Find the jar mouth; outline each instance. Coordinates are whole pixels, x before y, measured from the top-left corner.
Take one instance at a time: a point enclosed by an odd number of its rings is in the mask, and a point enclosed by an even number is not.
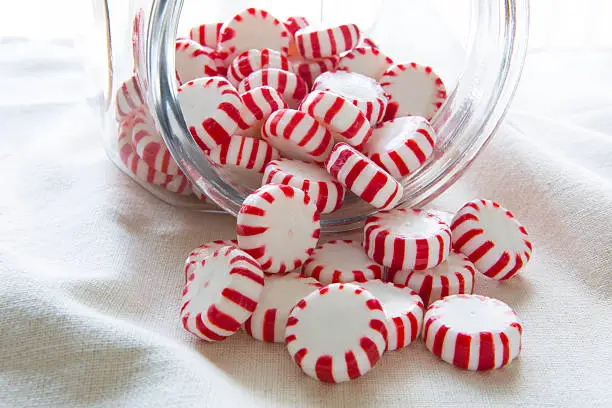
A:
[[[447,100],[431,123],[440,137],[432,158],[402,182],[405,192],[399,206],[419,207],[434,199],[459,178],[494,134],[506,113],[519,81],[526,55],[529,24],[529,0],[473,0],[471,29],[468,44],[468,59],[455,87],[450,93]],[[149,26],[156,29],[147,29],[143,81],[147,86],[148,101],[163,137],[172,155],[189,179],[213,201],[232,215],[236,216],[244,199],[250,192],[232,185],[222,178],[201,152],[189,133],[178,102],[178,93],[175,85],[174,46],[183,0],[155,0],[152,5]],[[324,232],[337,232],[361,227],[366,217],[376,212],[374,208],[352,199],[350,208],[343,209],[323,217],[321,223]]]

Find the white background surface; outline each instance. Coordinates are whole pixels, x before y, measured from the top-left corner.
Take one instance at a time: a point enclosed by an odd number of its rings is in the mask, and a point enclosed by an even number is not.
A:
[[[83,73],[69,36],[75,17],[62,11],[77,1],[31,2],[26,13],[14,9],[16,2],[4,2],[0,22],[0,314],[0,406],[106,406],[110,407],[231,406],[386,406],[612,406],[611,284],[612,240],[612,92],[610,38],[602,18],[604,8],[575,9],[551,6],[551,1],[534,0],[535,11],[546,8],[546,31],[537,26],[522,85],[504,127],[464,177],[434,204],[453,211],[465,201],[479,196],[498,200],[514,211],[529,230],[535,244],[535,256],[522,276],[503,284],[478,280],[476,292],[502,299],[515,308],[525,325],[523,355],[507,369],[486,373],[462,372],[432,357],[420,342],[402,351],[387,354],[368,376],[337,387],[319,384],[301,375],[282,346],[257,343],[242,332],[221,344],[205,345],[185,333],[177,319],[182,279],[182,263],[189,250],[207,240],[233,237],[234,220],[229,217],[201,215],[171,208],[153,198],[115,168],[103,154],[94,116],[84,102]],[[587,24],[562,24],[563,18],[576,21],[585,13]],[[608,2],[590,1],[594,6],[609,8]],[[565,30],[574,30],[576,35],[563,40]]]

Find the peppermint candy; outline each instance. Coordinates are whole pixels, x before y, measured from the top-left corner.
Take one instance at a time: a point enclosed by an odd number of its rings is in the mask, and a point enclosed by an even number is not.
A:
[[[501,280],[509,279],[521,271],[530,259],[533,247],[526,229],[514,216],[511,212],[496,202],[489,200],[474,200],[465,204],[454,217],[451,225],[454,249],[463,253],[473,262],[479,272],[490,278]]]
[[[285,342],[292,358],[305,374],[319,381],[337,383],[357,378],[367,373],[378,361],[386,349],[387,334],[385,314],[379,301],[365,289],[349,283],[338,283],[326,286],[312,293],[297,303],[291,312],[287,321]]]
[[[180,311],[181,320],[185,329],[196,336],[209,342],[220,341],[237,332],[240,327],[253,313],[263,290],[264,280],[263,273],[258,263],[250,256],[241,250],[234,247],[224,247],[195,265],[183,291],[183,304]]]

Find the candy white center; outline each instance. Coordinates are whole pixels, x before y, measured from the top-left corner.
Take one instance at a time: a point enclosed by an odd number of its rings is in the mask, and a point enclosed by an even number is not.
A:
[[[188,291],[191,301],[188,309],[201,311],[207,308],[209,304],[217,303],[221,297],[221,291],[228,285],[231,280],[229,273],[230,269],[228,258],[223,256],[210,257],[206,262],[204,267],[198,267],[195,271],[195,279],[189,285]]]
[[[486,207],[482,209],[478,216],[481,222],[486,226],[485,233],[488,239],[503,248],[513,248],[519,250],[524,247],[524,242],[515,220],[509,217],[505,213],[505,211],[499,208]]]
[[[395,212],[382,215],[380,223],[386,228],[389,228],[393,234],[398,234],[407,237],[430,236],[437,234],[441,229],[439,221],[434,218],[422,214]]]
[[[322,265],[326,268],[335,269],[345,272],[347,272],[358,270],[362,271],[369,265],[375,264],[367,256],[359,243],[353,243],[349,244],[343,243],[337,244],[326,244],[321,248],[316,250],[315,260],[315,264]]]
[[[500,331],[507,327],[513,315],[510,310],[498,304],[493,302],[489,299],[484,301],[476,297],[453,297],[446,300],[440,309],[438,309],[436,314],[440,314],[443,324],[447,326],[451,329],[466,333],[476,333],[484,331]]]
[[[284,160],[279,163],[280,169],[301,179],[307,179],[311,181],[334,181],[333,177],[322,168],[316,165],[296,160]]]
[[[407,290],[398,288],[392,285],[389,285],[379,280],[374,280],[359,284],[361,285],[380,301],[388,317],[393,317],[403,315],[412,309],[418,297],[409,295]]]
[[[269,222],[270,229],[266,233],[266,244],[269,248],[269,253],[274,254],[283,254],[283,259],[288,260],[292,260],[302,256],[306,247],[312,238],[311,235],[315,228],[313,224],[313,210],[303,204],[301,198],[283,198],[277,198],[264,221]]]
[[[355,73],[341,71],[337,71],[326,75],[324,77],[319,79],[322,87],[340,95],[350,98],[359,99],[373,100],[380,96],[380,87],[374,79]]]
[[[367,307],[363,296],[357,296],[352,288],[328,293],[324,295],[313,297],[306,307],[307,309],[299,315],[299,336],[302,344],[308,345],[309,353],[320,354],[331,354],[343,359],[345,351],[360,348],[359,343],[360,338],[371,332],[369,325],[372,313]]]
[[[216,86],[204,88],[202,84],[196,84],[192,86],[185,86],[179,94],[179,100],[183,114],[188,126],[194,126],[199,127],[204,119],[208,117],[214,117],[217,113],[217,108],[218,104],[221,100],[220,92]]]

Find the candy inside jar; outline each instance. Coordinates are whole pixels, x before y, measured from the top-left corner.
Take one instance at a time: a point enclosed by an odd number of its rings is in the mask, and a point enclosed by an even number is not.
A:
[[[324,168],[333,146],[344,142],[378,172],[400,184],[391,203],[376,198],[375,189],[387,190],[378,180],[364,180],[359,167],[352,171],[362,176],[354,189],[348,188],[341,207],[322,215],[322,228],[326,231],[353,229],[368,215],[389,205],[414,205],[426,202],[441,192],[467,165],[491,135],[515,84],[512,71],[499,72],[496,78],[473,71],[487,59],[492,67],[501,61],[491,48],[474,49],[472,45],[479,42],[478,32],[492,27],[469,23],[483,20],[485,11],[502,14],[503,4],[475,4],[467,2],[450,6],[445,2],[408,2],[395,11],[386,2],[369,2],[359,11],[349,7],[341,14],[337,4],[306,5],[290,3],[285,5],[262,3],[260,8],[239,8],[241,1],[200,11],[195,2],[143,5],[135,9],[131,33],[133,57],[115,70],[111,127],[118,128],[130,110],[139,110],[155,125],[152,137],[140,138],[140,150],[148,152],[150,164],[155,150],[161,162],[171,155],[178,164],[175,176],[185,177],[194,193],[180,197],[130,171],[117,153],[117,137],[106,136],[109,153],[122,169],[155,195],[173,204],[209,211],[212,202],[235,216],[245,197],[263,182],[265,168],[258,164],[280,158],[300,161],[299,166],[316,164]],[[483,86],[487,79],[490,93],[481,93],[483,104],[468,103],[476,86]],[[167,148],[143,146],[148,140],[165,140]],[[192,99],[184,89],[207,82]],[[497,38],[499,45],[517,40],[514,34]],[[522,64],[520,48],[507,50],[506,61],[517,54]],[[216,84],[229,91],[215,99]],[[145,168],[149,177],[164,166]],[[364,196],[361,190],[371,183],[374,187]],[[457,19],[458,12],[471,18]],[[204,207],[198,198],[207,200]]]

